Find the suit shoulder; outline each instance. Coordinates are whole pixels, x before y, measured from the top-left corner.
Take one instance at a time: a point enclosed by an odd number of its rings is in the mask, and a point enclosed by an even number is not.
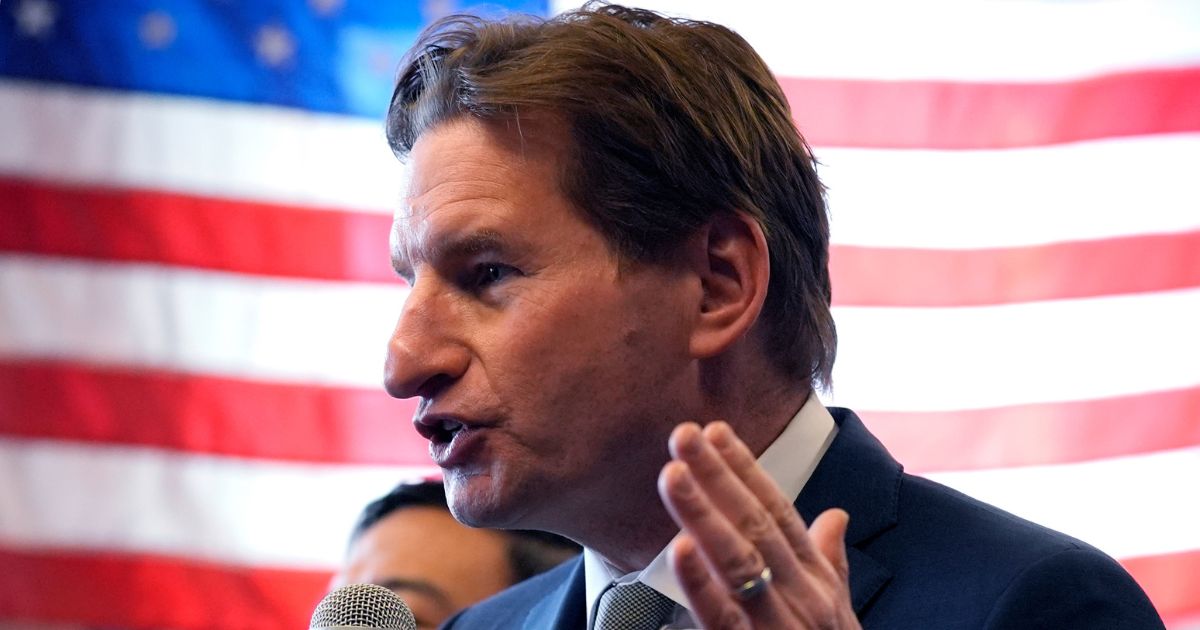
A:
[[[559,590],[565,588],[582,561],[576,558],[544,573],[532,577],[508,588],[463,610],[442,625],[443,629],[466,630],[473,628],[519,628],[533,608]]]
[[[904,475],[900,487],[895,526],[859,547],[891,572],[889,584],[868,607],[880,619],[889,621],[880,627],[1047,628],[1078,628],[1097,627],[1162,628],[1157,616],[1142,590],[1115,560],[1085,542],[1036,524],[927,479]],[[1110,597],[1102,607],[1092,599]],[[1106,619],[1120,619],[1122,623],[1106,625]],[[1083,613],[1084,609],[1094,611],[1095,617]]]
[[[1164,626],[1152,604],[1142,590],[1116,561],[1099,551],[1089,548],[1069,548],[1048,556],[1029,566],[1009,584],[993,609],[985,627],[992,630],[1079,628],[1098,629],[1161,630]]]
[[[911,530],[915,528],[929,529],[937,532],[934,542],[964,545],[958,552],[974,555],[980,559],[993,554],[1000,556],[994,560],[1008,560],[1002,564],[1018,569],[1055,553],[1072,549],[1085,549],[1100,553],[1086,543],[1068,535],[1032,522],[931,480],[904,474],[899,505],[900,519]]]

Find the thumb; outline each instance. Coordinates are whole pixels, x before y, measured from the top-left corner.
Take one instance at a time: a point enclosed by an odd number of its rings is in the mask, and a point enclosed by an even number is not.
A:
[[[818,550],[835,569],[843,580],[847,582],[849,570],[844,541],[849,519],[848,513],[841,509],[833,508],[822,513],[814,520],[809,528],[810,539]]]

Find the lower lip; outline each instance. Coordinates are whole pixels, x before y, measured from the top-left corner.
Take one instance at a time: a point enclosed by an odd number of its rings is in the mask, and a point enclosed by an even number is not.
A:
[[[430,443],[430,453],[436,464],[443,469],[460,468],[468,465],[479,456],[485,442],[484,428],[459,429],[450,442],[438,444]]]

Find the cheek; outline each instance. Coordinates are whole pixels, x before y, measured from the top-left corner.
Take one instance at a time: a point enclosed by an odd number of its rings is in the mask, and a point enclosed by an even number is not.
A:
[[[588,370],[602,358],[619,349],[621,333],[617,327],[625,326],[624,316],[614,300],[607,300],[589,290],[563,290],[547,300],[527,300],[504,321],[498,323],[489,349],[492,361],[503,363],[506,371],[528,378],[531,385],[561,375],[569,375]]]
[[[622,401],[657,389],[677,371],[687,345],[680,309],[664,304],[662,282],[651,289],[615,289],[600,280],[585,285],[559,286],[523,302],[502,321],[492,322],[480,358],[492,390],[508,410],[528,424],[544,425],[561,439],[563,427],[578,426],[577,416],[613,415]]]
[[[576,302],[553,310],[543,308],[536,315],[507,325],[505,331],[490,344],[482,361],[493,391],[505,407],[525,425],[535,425],[545,428],[540,434],[556,440],[563,440],[563,429],[570,426],[580,414],[592,415],[604,409],[631,370],[629,344],[635,339],[627,339],[626,331],[613,329],[615,320],[602,304]],[[526,436],[535,441],[537,436]]]

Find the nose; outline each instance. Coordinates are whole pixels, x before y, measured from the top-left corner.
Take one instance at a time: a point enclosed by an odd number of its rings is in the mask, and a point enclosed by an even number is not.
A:
[[[462,377],[470,363],[470,353],[463,339],[456,334],[458,329],[455,305],[449,296],[439,293],[429,285],[418,282],[412,288],[405,302],[389,343],[384,375],[385,387],[390,395],[397,398],[423,397],[432,398]]]

